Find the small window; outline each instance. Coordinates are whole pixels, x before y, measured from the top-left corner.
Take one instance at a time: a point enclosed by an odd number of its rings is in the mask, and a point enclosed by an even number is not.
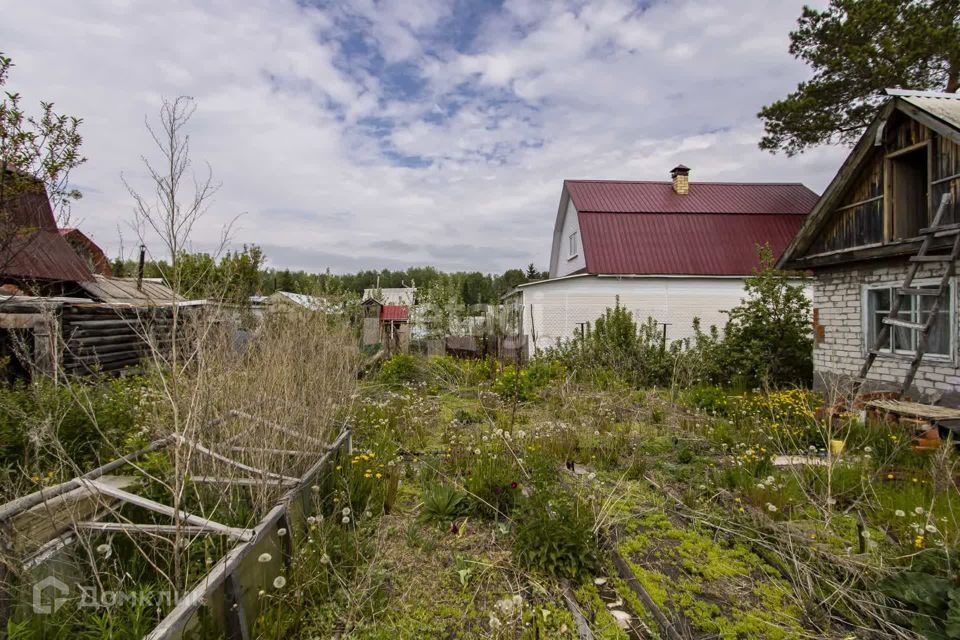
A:
[[[929,332],[926,354],[947,358],[953,354],[951,324],[950,319],[955,310],[951,307],[954,299],[952,283],[941,297],[937,316]],[[894,294],[894,287],[868,289],[865,321],[867,332],[867,348],[873,348],[877,337],[883,327],[883,319],[889,314]],[[887,353],[912,354],[916,351],[919,338],[919,331],[901,327],[892,327],[884,344],[880,345],[880,350]],[[935,298],[929,295],[921,296],[914,295],[903,297],[897,318],[918,323],[926,321],[928,312],[933,306]],[[937,285],[922,285],[917,288],[935,289]]]
[[[569,237],[569,257],[573,257],[577,256],[579,252],[578,237],[578,232],[573,232]]]
[[[928,189],[928,163],[927,146],[891,157],[888,167],[890,171],[889,190],[892,220],[892,240],[912,238],[917,236],[921,228],[927,226],[929,220]]]

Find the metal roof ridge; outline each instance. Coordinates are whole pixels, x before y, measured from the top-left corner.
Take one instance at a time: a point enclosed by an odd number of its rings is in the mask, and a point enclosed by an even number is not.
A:
[[[798,186],[810,189],[803,182],[746,182],[697,180],[691,182],[691,186],[700,185],[720,185],[743,186]],[[672,185],[671,180],[632,180],[610,179],[575,179],[565,178],[563,182],[586,183],[631,184],[649,184]]]
[[[960,92],[953,93],[925,90],[913,90],[888,88],[884,90],[887,95],[895,97],[923,97],[949,99],[960,99]]]
[[[585,213],[596,214],[627,215],[724,215],[747,216],[804,216],[809,215],[809,212],[742,212],[720,211],[695,210],[689,211],[618,211],[604,210],[585,209],[577,211],[579,215]]]

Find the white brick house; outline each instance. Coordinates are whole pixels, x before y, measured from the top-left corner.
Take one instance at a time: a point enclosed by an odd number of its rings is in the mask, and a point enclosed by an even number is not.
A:
[[[859,373],[869,349],[873,348],[897,286],[901,287],[913,256],[917,254],[922,239],[920,230],[930,224],[945,193],[953,197],[940,226],[960,224],[960,208],[956,204],[960,189],[960,95],[949,94],[890,92],[892,97],[857,144],[778,263],[783,268],[811,270],[814,274],[814,383],[817,388],[840,390]],[[929,336],[928,346],[910,391],[914,397],[951,404],[960,399],[960,360],[958,346],[958,289],[955,275],[943,290],[938,289],[946,264],[923,265],[911,288],[929,290],[930,294],[904,296],[900,319],[922,322],[939,292],[940,308]],[[919,341],[918,330],[896,327],[883,345],[868,375],[865,389],[896,389],[904,379]],[[953,238],[945,236],[934,241],[942,247],[952,243]]]

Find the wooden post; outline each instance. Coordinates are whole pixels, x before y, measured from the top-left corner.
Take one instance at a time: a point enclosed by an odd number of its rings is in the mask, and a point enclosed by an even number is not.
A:
[[[59,351],[59,319],[51,313],[36,315],[33,324],[34,350],[34,364],[36,371],[43,375],[48,376],[56,382],[60,364]]]

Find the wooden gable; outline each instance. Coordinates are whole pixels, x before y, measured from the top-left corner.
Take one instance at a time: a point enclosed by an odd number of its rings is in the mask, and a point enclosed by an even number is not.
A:
[[[918,232],[930,223],[945,193],[952,193],[952,201],[941,224],[960,222],[960,131],[952,124],[926,114],[896,96],[882,108],[876,119],[853,150],[780,261],[780,266],[787,268],[806,268],[913,253],[920,241]],[[956,104],[960,110],[960,98],[943,98]]]

